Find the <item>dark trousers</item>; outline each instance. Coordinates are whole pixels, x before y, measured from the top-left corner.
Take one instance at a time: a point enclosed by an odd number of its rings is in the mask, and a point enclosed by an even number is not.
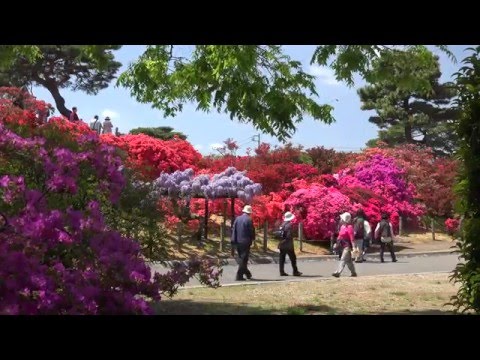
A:
[[[237,272],[237,279],[242,278],[245,274],[248,278],[252,276],[251,273],[248,268],[248,262],[250,251],[250,245],[242,244],[236,244],[236,246],[238,257],[238,261],[237,259],[239,266]]]
[[[288,250],[284,250],[280,249],[280,253],[279,264],[280,272],[281,274],[285,272],[284,269],[285,261],[287,253],[288,254],[292,267],[294,273],[298,272],[295,251],[292,249]]]
[[[385,247],[388,247],[391,255],[392,261],[395,261],[396,259],[395,253],[394,252],[393,241],[389,243],[387,243],[381,242],[380,255],[381,260],[383,263],[384,259],[384,255]]]

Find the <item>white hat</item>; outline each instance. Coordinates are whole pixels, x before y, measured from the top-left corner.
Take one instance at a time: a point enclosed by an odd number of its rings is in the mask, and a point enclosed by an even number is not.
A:
[[[284,221],[292,221],[295,217],[295,215],[294,214],[290,212],[286,212],[284,215]]]
[[[351,219],[351,214],[347,212],[346,212],[342,214],[341,213],[340,218],[341,220],[346,223],[350,223]]]
[[[252,207],[249,205],[245,205],[243,209],[243,212],[249,214],[253,213],[252,212]]]

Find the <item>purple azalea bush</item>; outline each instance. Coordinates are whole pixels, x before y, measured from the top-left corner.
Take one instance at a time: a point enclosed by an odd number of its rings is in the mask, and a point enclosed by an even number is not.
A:
[[[38,136],[22,137],[0,123],[0,314],[152,314],[151,303],[160,300],[162,294],[171,295],[194,275],[203,283],[214,287],[219,286],[218,279],[221,272],[214,261],[193,259],[182,266],[175,266],[166,274],[152,274],[136,240],[123,236],[113,228],[107,226],[102,211],[103,206],[116,206],[126,183],[122,170],[122,161],[113,147],[101,143],[96,133],[80,135],[74,149],[49,142],[48,138]]]

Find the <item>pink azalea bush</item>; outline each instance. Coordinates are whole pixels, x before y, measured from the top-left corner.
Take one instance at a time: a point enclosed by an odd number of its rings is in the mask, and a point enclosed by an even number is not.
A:
[[[320,185],[312,185],[306,188],[302,188],[294,192],[285,202],[286,205],[298,210],[298,215],[295,221],[303,220],[304,226],[304,232],[307,239],[311,239],[322,240],[330,237],[335,228],[335,217],[340,213],[351,210],[352,205],[348,197],[342,194],[338,189],[331,187],[327,187]]]

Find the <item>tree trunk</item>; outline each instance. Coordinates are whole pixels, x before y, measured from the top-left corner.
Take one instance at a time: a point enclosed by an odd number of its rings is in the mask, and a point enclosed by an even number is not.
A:
[[[65,100],[61,95],[58,87],[55,83],[50,81],[46,82],[42,81],[41,83],[51,94],[55,101],[56,107],[59,112],[64,116],[68,118],[70,117],[71,111],[72,110],[67,109],[65,105]]]
[[[410,123],[409,114],[409,109],[410,111],[409,104],[409,97],[406,97],[408,98],[404,99],[403,106],[404,110],[407,112],[407,116],[404,121],[404,132],[405,138],[407,143],[411,143],[409,144],[415,143],[412,136],[412,124]]]

